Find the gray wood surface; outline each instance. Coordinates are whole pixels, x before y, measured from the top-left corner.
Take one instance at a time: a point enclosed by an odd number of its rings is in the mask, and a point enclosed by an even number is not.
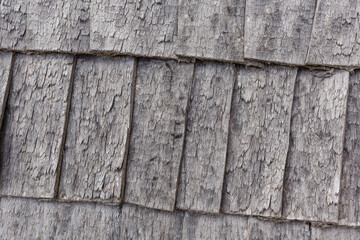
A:
[[[10,81],[8,81],[12,79],[9,78],[11,70],[12,56],[13,54],[9,52],[0,52],[0,128],[1,130],[1,125],[6,105],[8,93],[10,85]]]
[[[2,149],[1,154],[0,195],[23,196],[45,198],[53,197],[60,151],[64,129],[73,58],[72,56],[51,54],[41,55],[28,55],[18,54],[16,59],[13,71],[14,72],[9,94],[7,108],[3,122],[3,130],[1,134],[1,143]]]
[[[220,206],[225,166],[230,113],[231,100],[235,78],[235,68],[232,64],[227,64],[208,62],[197,62],[195,71],[194,82],[189,109],[186,136],[186,140],[177,200],[177,208],[208,212],[219,212]]]
[[[39,202],[35,199],[15,198],[0,198],[0,235],[2,239],[6,240],[39,239],[43,240],[52,239],[56,240],[71,239],[75,240],[86,239],[120,239],[120,218],[121,220],[120,206],[113,207],[102,205],[98,205],[90,203],[73,203],[69,204],[52,202]]]
[[[263,69],[253,69],[243,67],[239,69],[232,102],[227,164],[225,177],[223,210],[228,213],[239,213],[248,215],[281,216],[283,180],[286,159],[289,143],[290,121],[294,87],[297,72],[297,68],[270,66]]]
[[[24,47],[25,39],[24,41],[26,31],[27,13],[27,7],[28,1],[24,0],[2,0],[0,3],[0,48],[7,49],[23,49]]]
[[[358,228],[337,227],[335,226],[327,226],[323,227],[312,227],[312,240],[337,240],[341,239],[350,240],[358,240],[360,235],[360,229]]]
[[[170,213],[168,212],[153,210],[125,204],[122,208],[120,232],[120,239],[136,239],[149,240],[156,239],[169,240],[173,240],[181,239],[182,235],[183,213],[173,212]]]
[[[248,58],[282,63],[295,64],[304,64],[309,44],[315,8],[316,0],[303,1],[299,0],[292,1],[272,0],[246,0],[245,27],[244,57]]]
[[[130,121],[134,67],[134,59],[129,57],[117,57],[113,58],[91,57],[86,56],[78,58],[74,82],[69,119],[60,182],[59,198],[66,200],[87,200],[120,202],[125,168],[124,166],[129,139]]]
[[[91,2],[91,35],[90,46],[92,50],[101,51],[107,51],[123,53],[133,55],[139,55],[151,57],[174,57],[174,51],[177,27],[177,1],[169,0],[159,0],[145,1],[143,0],[133,1],[95,0]]]
[[[178,178],[185,132],[185,125],[186,113],[192,81],[194,68],[194,64],[180,63],[173,61],[169,61],[140,59],[138,63],[136,81],[135,97],[133,119],[133,125],[131,137],[126,180],[125,201],[148,207],[167,210],[173,210],[175,203]]]
[[[31,0],[27,10],[26,47],[28,50],[55,51],[64,51],[81,52],[89,50],[90,36],[90,13],[89,9],[90,5],[90,0],[75,0],[71,1],[55,0]]]
[[[341,182],[339,216],[339,222],[346,225],[359,226],[360,224],[360,160],[360,143],[359,139],[360,133],[360,71],[356,71],[356,73],[350,76],[349,93],[347,108],[346,127],[344,147],[343,166]]]
[[[360,4],[358,0],[318,0],[318,5],[314,20],[314,24],[310,44],[309,53],[307,57],[307,63],[319,65],[344,66],[360,66]]]
[[[212,59],[237,62],[243,62],[243,44],[244,26],[245,4],[245,0],[179,0],[178,27],[178,39],[175,53],[179,55],[207,59]]]
[[[346,108],[349,79],[349,72],[333,70],[329,72],[304,70],[299,71],[294,96],[294,103],[292,112],[291,137],[287,162],[284,185],[284,201],[283,218],[332,222],[337,222],[341,171]]]

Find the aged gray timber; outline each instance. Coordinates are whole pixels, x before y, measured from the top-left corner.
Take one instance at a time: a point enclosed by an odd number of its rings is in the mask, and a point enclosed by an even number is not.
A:
[[[180,240],[181,238],[183,219],[183,213],[171,212],[172,213],[161,211],[155,210],[151,210],[135,206],[125,204],[122,209],[121,220],[121,230],[119,239],[135,239],[150,240],[154,239],[173,240]]]
[[[235,76],[235,68],[232,64],[227,64],[208,62],[197,62],[194,80],[194,88],[192,93],[188,116],[186,139],[177,203],[177,207],[184,209],[207,212],[218,212],[220,208],[220,204],[225,166],[228,132],[230,116],[230,108]]]
[[[72,203],[68,204],[52,202],[39,202],[33,199],[15,198],[2,198],[0,201],[0,235],[2,239],[10,240],[29,239],[52,239],[56,240],[69,239],[122,239],[119,237],[120,229],[120,208],[101,205]]]
[[[312,240],[337,240],[341,239],[350,240],[358,240],[360,235],[360,229],[358,228],[337,227],[335,226],[326,226],[322,227],[312,227]]]
[[[90,0],[75,0],[71,1],[55,0],[33,0],[29,2],[27,18],[26,38],[27,48],[29,50],[40,50],[81,52],[89,50],[90,36],[90,13],[89,9],[90,5]]]
[[[319,65],[346,66],[360,66],[360,5],[358,0],[318,0],[318,5],[315,17],[309,51],[306,63]]]
[[[12,59],[12,53],[8,52],[0,52],[0,129],[6,104],[7,98],[10,82],[10,78],[9,78]]]
[[[0,48],[5,49],[23,49],[25,41],[24,41],[26,30],[27,11],[27,7],[28,1],[24,0],[4,0],[0,2]]]
[[[58,164],[61,145],[64,129],[73,57],[66,55],[28,55],[18,54],[16,58],[13,71],[13,76],[7,106],[3,123],[3,129],[0,140],[2,148],[1,155],[0,194],[5,195],[50,198],[54,197],[54,187],[56,179],[56,171]]]
[[[91,2],[91,35],[90,46],[92,50],[101,51],[110,51],[133,55],[140,55],[150,57],[174,57],[174,50],[176,37],[177,21],[177,1],[170,0],[134,1],[95,0]]]
[[[360,225],[360,148],[360,143],[359,139],[360,133],[360,71],[356,71],[356,73],[350,76],[349,95],[348,100],[346,122],[346,127],[344,147],[343,165],[343,169],[341,182],[339,214],[339,220],[341,224],[352,225]]]
[[[177,55],[237,62],[243,62],[243,45],[245,5],[245,0],[179,0],[178,27],[178,38],[176,52]]]
[[[133,125],[128,162],[126,187],[125,194],[125,201],[148,207],[167,210],[173,210],[175,204],[177,184],[184,139],[185,127],[186,110],[188,102],[193,75],[194,64],[180,63],[173,61],[150,60],[140,59],[138,63],[136,82]]]
[[[66,138],[60,183],[60,198],[67,200],[94,200],[120,202],[124,174],[125,169],[124,164],[128,143],[130,124],[131,98],[134,67],[134,59],[127,57],[106,58],[98,57],[82,57],[78,59],[75,76],[68,127]]]
[[[245,58],[292,64],[304,64],[310,38],[316,2],[316,0],[303,1],[299,0],[292,1],[272,0],[246,0],[245,27],[245,33],[244,54]]]
[[[288,155],[284,186],[284,218],[319,221],[334,222],[337,221],[341,171],[346,108],[349,79],[349,72],[333,70],[329,72],[304,70],[299,70],[294,96],[294,103],[292,113],[291,136],[291,141]]]
[[[264,69],[239,68],[232,102],[228,151],[228,156],[225,179],[224,211],[230,213],[239,213],[248,215],[281,216],[282,193],[284,172],[289,142],[290,124],[291,111],[297,68],[271,66]]]

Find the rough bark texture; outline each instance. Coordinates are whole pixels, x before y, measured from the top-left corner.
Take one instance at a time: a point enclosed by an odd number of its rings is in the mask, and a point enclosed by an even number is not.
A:
[[[304,64],[308,48],[311,32],[316,2],[316,0],[303,1],[301,0],[290,1],[274,0],[246,0],[245,29],[244,54],[246,58],[256,59],[291,64]]]
[[[121,224],[121,230],[120,239],[138,239],[149,240],[156,239],[169,240],[173,240],[181,239],[182,228],[183,220],[183,214],[174,212],[172,213],[154,210],[150,210],[135,206],[128,205],[124,205],[122,209]]]
[[[25,41],[24,40],[26,31],[27,9],[27,2],[29,1],[23,0],[2,0],[0,3],[0,48],[7,49],[23,49]]]
[[[89,57],[82,57],[77,61],[68,127],[65,146],[60,185],[60,198],[67,200],[95,200],[120,202],[124,173],[124,164],[128,143],[130,124],[131,100],[132,86],[134,70],[134,59],[126,57],[109,58]]]
[[[337,240],[341,239],[350,240],[358,240],[360,235],[360,229],[358,228],[352,228],[340,227],[331,226],[327,227],[312,227],[312,240]]]
[[[178,207],[182,209],[187,209],[206,212],[218,212],[220,207],[221,194],[223,183],[227,146],[231,99],[235,77],[235,66],[228,64],[206,62],[198,62],[196,66],[194,81],[194,87],[191,98],[186,134],[186,141],[182,166],[178,198]]]
[[[147,1],[141,0],[137,1],[95,0],[91,4],[91,40],[90,45],[92,50],[103,51],[111,51],[135,55],[163,57],[174,57],[174,49],[176,37],[177,23],[177,1],[169,0],[155,0]]]
[[[113,207],[101,205],[89,204],[80,204],[76,203],[68,204],[52,202],[39,202],[33,199],[11,198],[2,198],[0,201],[0,235],[2,239],[7,240],[36,239],[41,239],[45,240],[50,239],[58,240],[67,239],[120,239],[120,222],[121,216],[119,207]]]
[[[318,0],[318,5],[315,17],[307,63],[319,65],[350,66],[360,66],[360,5],[358,0]]]
[[[337,222],[342,155],[348,86],[349,82],[349,73],[345,71],[335,71],[327,72],[304,70],[300,70],[298,76],[295,90],[294,104],[292,113],[291,136],[284,187],[284,218],[320,221],[333,222]]]
[[[237,77],[232,104],[231,113],[228,153],[225,180],[224,211],[230,213],[250,214],[281,217],[282,192],[284,171],[289,142],[290,124],[291,111],[297,68],[271,66],[264,69],[258,69],[240,68]]]
[[[68,51],[79,52],[86,51],[89,49],[90,37],[90,14],[89,10],[90,0],[75,0],[71,1],[55,0],[31,0],[28,7],[26,37],[27,49],[32,50]]]
[[[7,100],[7,96],[10,83],[10,79],[9,76],[11,71],[12,53],[6,52],[0,52],[0,130],[4,113]]]
[[[139,60],[136,81],[133,128],[131,137],[127,171],[126,191],[125,201],[153,208],[168,210],[173,210],[175,204],[177,184],[184,139],[186,112],[189,97],[193,74],[194,64],[180,63],[173,61],[149,60]]]
[[[339,220],[341,224],[352,225],[360,225],[360,148],[360,143],[359,139],[360,133],[360,71],[356,71],[356,73],[350,77],[349,93],[347,109],[345,140],[344,146],[343,169],[341,183],[340,205],[339,216]]]
[[[66,115],[66,111],[73,57],[66,55],[27,55],[19,54],[16,58],[13,77],[10,90],[8,102],[3,124],[3,130],[1,136],[1,145],[3,148],[1,154],[1,169],[0,194],[5,195],[23,196],[45,198],[51,198],[54,194],[54,188],[56,177],[56,171],[58,164],[62,138],[64,133],[64,124]]]
[[[178,37],[176,54],[184,56],[239,62],[243,62],[243,45],[245,4],[245,0],[179,0],[178,27]]]

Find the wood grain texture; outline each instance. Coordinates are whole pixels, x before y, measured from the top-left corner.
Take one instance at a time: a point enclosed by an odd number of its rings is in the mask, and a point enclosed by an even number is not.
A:
[[[12,53],[8,52],[0,52],[0,130],[4,113],[7,100],[8,93],[10,84],[10,79],[9,77],[11,70],[12,57]]]
[[[337,227],[335,226],[327,226],[323,227],[312,227],[312,240],[337,240],[341,239],[352,240],[358,240],[360,235],[360,229],[358,228]]]
[[[112,0],[95,0],[91,2],[91,35],[90,46],[92,50],[117,52],[126,54],[153,57],[163,57],[165,58],[174,57],[174,50],[176,37],[177,23],[177,1],[167,0],[155,0],[147,1],[141,0],[137,1],[133,0],[122,1]]]
[[[53,51],[82,52],[89,50],[90,40],[90,13],[89,9],[90,5],[90,0],[76,0],[72,1],[52,0],[33,0],[29,2],[27,18],[26,38],[27,50]]]
[[[122,209],[121,222],[121,226],[120,239],[132,239],[153,240],[151,239],[176,240],[181,239],[182,235],[183,213],[171,212],[171,213],[162,211],[152,210],[147,209],[135,206],[125,204]]]
[[[286,173],[284,183],[284,205],[283,213],[285,218],[292,219],[333,222],[337,221],[343,146],[343,142],[345,126],[345,118],[349,79],[349,72],[333,70],[329,72],[303,70],[299,71],[294,96],[294,104],[292,112],[291,139],[287,161]]]
[[[195,57],[205,59],[213,59],[225,61],[239,62],[243,62],[243,45],[245,5],[245,0],[179,0],[178,27],[178,39],[175,53],[182,56]]]
[[[169,61],[140,59],[138,63],[136,82],[133,123],[128,162],[125,194],[125,201],[128,202],[157,209],[170,210],[174,209],[179,171],[184,139],[186,113],[193,75],[194,64],[180,63],[173,61]]]
[[[360,161],[359,163],[360,155],[360,144],[359,140],[360,132],[360,71],[356,71],[356,73],[350,76],[349,93],[347,108],[346,125],[345,140],[344,144],[343,169],[341,183],[339,214],[339,222],[344,225],[359,226],[360,224]]]
[[[231,111],[230,130],[229,136],[228,155],[225,177],[224,206],[224,211],[228,213],[239,213],[248,215],[281,216],[283,179],[289,142],[291,109],[292,107],[294,86],[297,72],[297,68],[270,66],[263,69],[240,68],[237,75]]]
[[[310,47],[307,59],[307,64],[338,66],[360,66],[360,5],[358,0],[318,0],[318,6],[314,20],[314,24],[310,43]]]
[[[124,164],[129,140],[133,77],[134,71],[134,59],[129,57],[117,57],[113,58],[91,57],[86,56],[78,58],[71,102],[71,106],[61,174],[59,195],[62,200],[88,200],[114,202],[120,202],[125,168]]]
[[[2,150],[1,155],[0,194],[5,195],[47,198],[53,197],[60,151],[64,129],[73,57],[68,55],[27,55],[19,54],[16,58],[13,71],[13,77],[3,124],[3,130],[1,134],[1,142]]]
[[[303,1],[299,0],[292,1],[270,0],[246,0],[245,27],[245,33],[244,54],[245,58],[291,64],[304,64],[309,44],[315,8],[316,0]]]
[[[27,18],[27,9],[28,1],[24,0],[2,0],[0,3],[0,48],[5,49],[23,49],[25,45],[25,38]]]
[[[232,64],[227,64],[208,62],[197,62],[196,67],[194,81],[194,88],[192,92],[188,116],[186,135],[186,140],[177,200],[177,208],[208,212],[218,212],[220,208],[221,193],[223,184],[227,147],[231,100],[235,78],[235,68]]]
[[[0,198],[0,234],[2,239],[7,240],[32,239],[52,239],[56,240],[69,239],[120,239],[120,221],[121,217],[120,208],[101,205],[72,203],[68,204],[52,202],[39,202],[33,199],[15,198]]]

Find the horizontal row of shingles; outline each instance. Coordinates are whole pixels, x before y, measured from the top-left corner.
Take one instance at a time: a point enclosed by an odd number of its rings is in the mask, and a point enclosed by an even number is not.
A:
[[[341,179],[341,168],[346,106],[348,94],[349,73],[345,71],[326,72],[269,65],[266,69],[250,69],[222,63],[200,62],[195,64],[170,61],[140,59],[136,68],[136,60],[128,57],[105,58],[95,57],[81,57],[76,63],[71,104],[68,100],[72,87],[71,76],[73,57],[66,55],[31,55],[17,54],[8,103],[1,134],[2,158],[0,194],[4,195],[49,198],[56,197],[57,183],[62,168],[59,184],[59,199],[71,201],[98,201],[118,203],[123,199],[122,189],[126,186],[125,202],[171,211],[176,207],[190,210],[216,213],[220,211],[223,185],[223,211],[228,213],[280,217],[295,219],[336,222],[339,212],[343,223],[358,225],[357,180],[348,176],[357,176],[357,148],[354,140],[358,125],[353,121],[359,112],[356,107],[358,78],[358,73],[351,76],[349,103],[344,174]],[[339,211],[340,178],[345,186]],[[10,72],[11,54],[3,54],[4,62],[10,64],[6,71]],[[61,144],[65,135],[64,150]]]
[[[0,6],[0,48],[21,50],[87,52],[96,51],[152,57],[173,58],[180,56],[235,62],[242,63],[245,59],[249,59],[299,65],[309,64],[314,65],[345,66],[359,67],[360,63],[360,46],[359,42],[360,20],[360,8],[357,0],[318,0],[296,1],[264,0],[225,0],[182,0],[176,1],[164,0],[142,1],[91,1],[87,0],[67,1],[54,0],[48,1],[17,1],[1,1]]]

